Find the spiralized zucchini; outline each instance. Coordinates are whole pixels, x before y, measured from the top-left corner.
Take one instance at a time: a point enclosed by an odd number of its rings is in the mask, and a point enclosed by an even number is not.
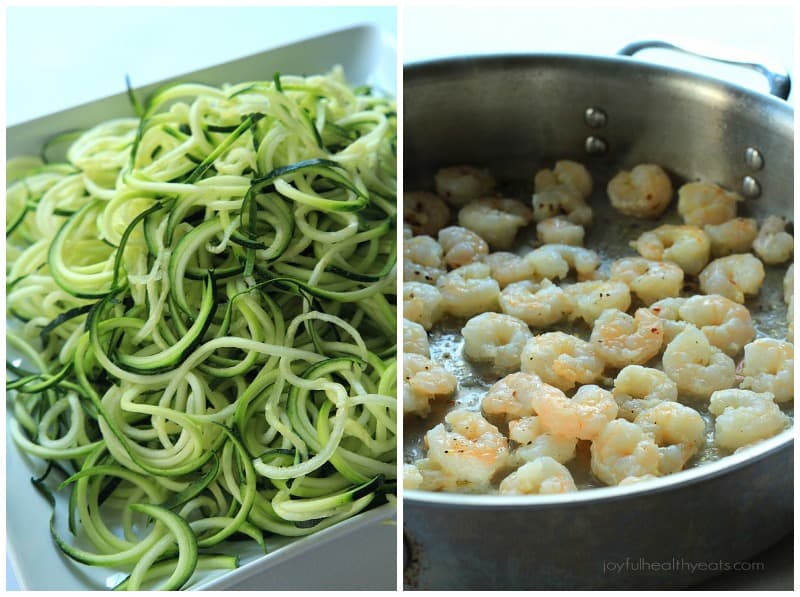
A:
[[[120,588],[181,588],[198,569],[235,567],[236,558],[219,555],[221,542],[238,534],[264,545],[264,535],[301,536],[323,529],[391,497],[396,487],[396,116],[394,102],[365,88],[349,88],[339,68],[323,76],[285,76],[217,88],[200,84],[176,84],[157,91],[143,107],[131,93],[138,117],[117,119],[59,139],[70,143],[63,162],[22,157],[7,163],[7,317],[19,321],[8,330],[8,382],[11,437],[22,451],[49,462],[48,477],[34,482],[53,503],[53,491],[69,492],[70,537],[58,532],[55,508],[50,529],[59,548],[78,562],[130,572]]]

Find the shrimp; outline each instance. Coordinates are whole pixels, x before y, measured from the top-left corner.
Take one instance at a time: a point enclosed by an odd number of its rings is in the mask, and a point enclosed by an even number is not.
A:
[[[490,267],[484,263],[472,263],[453,270],[439,278],[436,285],[441,294],[442,308],[444,312],[457,317],[468,317],[488,311],[495,311],[498,307],[500,291],[497,281],[489,277],[491,272]]]
[[[532,415],[509,421],[508,427],[509,431],[508,437],[518,446],[512,453],[512,459],[518,465],[532,461],[543,456],[547,456],[563,464],[575,458],[578,439],[574,437],[554,434],[545,430],[539,417]]]
[[[458,215],[458,225],[473,231],[486,241],[491,248],[497,250],[506,250],[512,247],[518,230],[531,222],[532,213],[529,207],[514,199],[496,197],[473,200],[459,210]]]
[[[617,419],[609,422],[591,444],[591,471],[600,480],[608,485],[616,485],[631,477],[658,476],[660,459],[659,449],[653,436],[645,431],[642,427],[624,419]]]
[[[437,241],[428,235],[419,235],[403,242],[403,278],[405,282],[412,281],[435,284],[439,277],[446,271],[443,259],[443,250]]]
[[[630,171],[622,171],[615,175],[608,184],[606,190],[612,206],[622,214],[639,218],[657,218],[665,211],[671,201],[673,193],[673,188],[669,177],[660,166],[650,164],[639,164]]]
[[[490,266],[491,272],[491,277],[497,281],[501,289],[512,283],[533,278],[535,274],[535,269],[533,264],[527,259],[519,255],[509,252],[499,251],[488,254],[483,261]]]
[[[582,246],[583,244],[585,233],[583,226],[571,222],[566,218],[562,216],[556,216],[539,221],[536,226],[537,238],[542,244],[560,244],[574,246]]]
[[[430,412],[430,402],[435,399],[451,397],[457,389],[457,381],[455,376],[436,363],[424,356],[412,353],[405,353],[403,361],[403,414],[414,414],[424,417]]]
[[[648,306],[659,299],[679,296],[683,286],[684,278],[684,272],[679,266],[671,262],[650,260],[640,257],[629,257],[615,260],[610,267],[610,280],[619,280],[627,284],[632,292]]]
[[[487,362],[493,372],[503,375],[520,369],[520,354],[528,340],[534,336],[524,321],[506,314],[487,312],[476,315],[469,319],[461,331],[464,341],[464,354],[470,360],[480,362]]]
[[[533,405],[533,396],[536,392],[549,390],[550,386],[543,388],[544,384],[538,376],[530,373],[517,372],[505,376],[493,384],[481,400],[481,410],[489,419],[493,420],[499,417],[505,421],[509,421],[526,417],[536,414]],[[559,391],[553,387],[551,391]]]
[[[424,327],[420,324],[405,318],[403,320],[403,349],[404,353],[412,353],[421,355],[426,357],[430,356],[429,342],[427,332]]]
[[[595,321],[589,341],[594,345],[596,354],[610,367],[621,368],[629,364],[644,364],[660,352],[663,342],[663,324],[661,319],[646,308],[637,309],[633,317],[618,309],[605,309]]]
[[[443,315],[442,294],[436,286],[418,282],[403,282],[403,313],[404,317],[419,324],[426,330],[430,330],[433,326]]]
[[[715,225],[704,225],[703,228],[711,241],[711,256],[715,258],[735,254],[745,253],[751,250],[758,233],[758,226],[755,219],[738,217]]]
[[[502,480],[499,487],[500,495],[557,494],[578,491],[571,474],[567,468],[552,458],[544,456],[525,464]]]
[[[685,465],[699,450],[705,444],[706,434],[706,427],[702,416],[694,409],[674,401],[665,401],[639,413],[633,422],[638,425],[653,436],[659,448],[659,473],[666,474],[677,472],[683,469]]]
[[[701,290],[706,294],[715,294],[723,296],[739,303],[744,303],[746,295],[757,295],[765,276],[764,266],[758,258],[749,253],[732,255],[718,258],[707,265],[700,273],[698,277]]]
[[[713,391],[735,387],[736,375],[734,361],[719,349],[710,344],[705,335],[694,324],[687,324],[685,329],[681,332],[669,343],[664,351],[662,359],[663,371],[676,383],[680,393],[693,398],[707,398]]]
[[[678,189],[678,211],[686,224],[696,226],[717,225],[732,219],[736,217],[738,202],[743,200],[740,196],[733,192],[728,191],[716,184],[698,181],[684,184]]]
[[[538,276],[550,279],[562,279],[566,277],[571,269],[575,270],[579,279],[585,279],[593,277],[600,264],[600,258],[596,252],[581,247],[559,244],[551,244],[536,249],[526,254],[525,259],[531,263],[535,272]]]
[[[536,192],[559,186],[571,188],[583,199],[587,198],[591,195],[593,184],[591,175],[586,167],[578,162],[567,160],[560,160],[555,163],[553,170],[543,169],[538,172],[534,179],[534,184]]]
[[[538,222],[563,214],[569,222],[582,226],[590,226],[593,218],[593,210],[577,190],[567,186],[559,185],[535,192],[532,197],[533,219]]]
[[[773,394],[775,402],[781,403],[793,400],[794,379],[793,356],[793,343],[770,338],[759,338],[746,345],[744,349],[744,358],[740,367],[740,372],[743,377],[740,383],[740,388],[762,393],[767,392]]]
[[[543,429],[553,434],[585,440],[594,440],[608,424],[616,418],[619,407],[610,392],[596,385],[582,385],[570,400],[562,391],[536,392],[533,396],[533,405]]]
[[[712,345],[721,350],[729,356],[735,356],[749,342],[755,337],[755,328],[749,310],[744,306],[720,295],[696,295],[682,301],[678,309],[679,318],[698,327]]]
[[[403,192],[403,219],[405,224],[409,226],[415,235],[434,235],[450,221],[451,215],[450,208],[442,198],[432,192],[419,191],[415,192]]]
[[[521,371],[536,374],[546,383],[562,390],[569,390],[577,384],[589,384],[600,378],[604,370],[604,363],[597,355],[592,344],[574,336],[561,332],[548,332],[534,337],[528,341],[521,354]]]
[[[727,450],[736,450],[776,435],[791,425],[791,421],[787,415],[783,413],[773,399],[773,395],[769,392],[759,393],[753,391],[740,389],[728,389],[714,392],[710,398],[708,411],[715,416],[714,429],[715,443],[721,448]]]
[[[753,249],[755,253],[764,263],[773,265],[784,263],[792,258],[794,252],[793,241],[793,236],[785,231],[786,221],[784,218],[772,215],[766,218],[761,227],[756,238],[753,242]]]
[[[423,475],[416,465],[408,463],[403,463],[403,488],[407,490],[412,490],[421,489],[423,482]]]
[[[452,205],[457,206],[463,205],[474,199],[492,194],[496,183],[493,175],[489,170],[467,165],[462,165],[439,169],[434,178],[436,193]]]
[[[493,476],[508,464],[510,455],[507,439],[498,429],[483,418],[480,414],[458,408],[448,413],[445,418],[445,424],[440,424],[428,431],[424,438],[428,459],[432,461],[447,475],[451,477],[457,486],[469,485],[487,488],[491,483]]]
[[[451,226],[439,230],[438,241],[444,252],[444,261],[450,267],[455,268],[482,260],[489,252],[488,244],[480,236],[468,229],[458,226]]]
[[[566,295],[574,302],[574,308],[568,317],[570,321],[582,319],[591,326],[602,312],[608,309],[617,309],[621,311],[627,311],[631,303],[630,289],[624,282],[612,280],[599,280],[582,282],[570,285],[565,288]]]
[[[545,327],[563,320],[570,315],[574,307],[574,302],[561,287],[554,284],[545,278],[539,282],[528,280],[511,283],[501,291],[499,301],[502,312],[520,319],[530,326]]]
[[[619,407],[618,415],[630,421],[634,421],[638,414],[663,402],[677,402],[678,394],[677,384],[663,371],[638,365],[628,365],[621,370],[615,379],[612,394]]]
[[[708,263],[710,256],[710,240],[707,234],[699,227],[687,225],[673,225],[665,224],[640,235],[638,239],[630,244],[641,256],[651,260],[672,262],[681,267],[686,274],[697,275]]]
[[[687,322],[680,319],[680,308],[687,299],[682,297],[669,297],[657,301],[649,306],[649,310],[662,319],[664,332],[664,339],[665,343],[669,343],[681,332],[685,329]]]

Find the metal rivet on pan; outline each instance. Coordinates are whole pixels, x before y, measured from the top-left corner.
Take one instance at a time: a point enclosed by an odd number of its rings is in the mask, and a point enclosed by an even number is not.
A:
[[[608,148],[607,142],[603,138],[595,136],[590,136],[586,138],[585,145],[585,149],[589,154],[598,155],[606,153]]]
[[[760,170],[764,167],[764,162],[763,157],[759,151],[759,150],[753,147],[747,147],[744,154],[745,160],[746,165],[751,168],[755,170]]]
[[[594,128],[599,128],[605,126],[607,119],[607,115],[601,108],[595,107],[590,107],[585,110],[584,119],[588,126]]]
[[[759,182],[754,178],[750,176],[745,176],[742,181],[742,190],[744,195],[748,198],[753,199],[758,198],[761,194],[761,188]]]

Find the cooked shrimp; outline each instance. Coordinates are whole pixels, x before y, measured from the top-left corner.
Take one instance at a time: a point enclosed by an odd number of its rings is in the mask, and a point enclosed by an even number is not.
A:
[[[716,417],[714,430],[715,443],[721,448],[728,450],[736,450],[776,435],[791,425],[791,420],[784,414],[773,400],[773,396],[770,392],[759,393],[748,390],[736,389],[728,389],[715,392],[710,396],[709,411]]]
[[[738,202],[743,199],[735,193],[726,190],[716,184],[698,181],[684,184],[678,189],[678,211],[686,224],[696,226],[715,225],[723,223],[736,217]]]
[[[416,192],[403,192],[403,219],[405,224],[409,226],[415,235],[434,235],[449,223],[451,216],[450,208],[441,197],[431,192],[420,191]]]
[[[472,263],[453,270],[439,278],[437,286],[441,294],[443,311],[457,317],[468,317],[488,311],[497,310],[500,291],[497,281],[490,277],[490,267],[484,263]]]
[[[596,385],[582,385],[571,399],[561,391],[536,392],[533,396],[533,405],[543,429],[553,434],[585,440],[593,440],[617,416],[618,406],[610,392]]]
[[[592,209],[578,191],[568,186],[559,185],[535,192],[532,197],[533,218],[536,222],[562,215],[570,222],[582,226],[590,226],[593,218],[593,213]]]
[[[480,414],[458,408],[448,413],[445,418],[445,424],[439,424],[426,433],[425,440],[428,459],[435,463],[459,485],[489,486],[494,475],[508,463],[509,457],[508,441],[498,429],[483,418]],[[449,432],[445,425],[450,428]]]
[[[413,353],[405,353],[403,361],[403,414],[413,414],[425,417],[430,411],[430,402],[435,399],[451,397],[457,389],[457,382],[456,377],[441,366],[424,356]]]
[[[689,459],[693,457],[704,444],[706,431],[705,423],[699,412],[688,406],[672,401],[665,401],[639,413],[634,422],[648,432],[652,434],[659,449],[659,472],[664,475],[682,470]]]
[[[633,317],[621,310],[612,308],[603,311],[594,323],[590,341],[594,346],[597,355],[610,367],[621,368],[629,364],[644,364],[660,352],[663,342],[663,321],[646,308],[637,309]]]
[[[707,398],[713,391],[734,387],[736,380],[735,364],[732,359],[720,350],[709,343],[705,335],[695,325],[687,324],[685,329],[681,332],[669,343],[664,351],[662,359],[663,370],[677,385],[680,393],[693,398]]]
[[[403,278],[405,282],[412,281],[434,284],[446,270],[443,260],[443,250],[437,241],[428,235],[420,235],[404,241],[403,246]]]
[[[533,278],[535,274],[534,264],[529,260],[522,256],[509,252],[500,251],[487,254],[483,261],[491,267],[491,277],[496,280],[502,289],[512,283]]]
[[[403,352],[418,354],[426,357],[430,357],[429,341],[427,332],[423,326],[404,317],[403,322]]]
[[[664,224],[652,230],[645,232],[635,241],[631,242],[631,246],[643,257],[653,260],[673,262],[680,266],[684,272],[690,275],[696,275],[705,267],[709,260],[710,254],[710,240],[707,234],[699,227],[687,225],[674,225]]]
[[[612,206],[618,211],[626,215],[641,218],[655,218],[661,215],[667,208],[672,198],[673,188],[669,177],[660,166],[650,164],[641,164],[636,166],[630,171],[622,171],[615,175],[607,185],[607,192]]]
[[[492,385],[481,401],[482,412],[491,420],[499,419],[509,421],[526,417],[536,414],[533,405],[533,395],[539,391],[546,391],[549,387],[543,389],[543,382],[536,374],[517,372],[505,376]],[[554,387],[552,391],[558,391]]]
[[[628,365],[621,370],[615,379],[612,393],[619,407],[618,415],[630,421],[634,420],[639,413],[663,402],[677,402],[678,392],[677,384],[662,371],[657,369],[644,367],[639,365]]]
[[[757,295],[765,276],[765,272],[762,262],[756,257],[749,253],[732,255],[715,259],[702,270],[698,277],[701,290],[706,294],[717,294],[728,298],[738,303],[744,303],[746,295]]]
[[[482,260],[489,252],[488,243],[472,231],[460,226],[450,226],[439,230],[438,241],[444,252],[444,261],[449,267],[454,268]]]
[[[426,330],[430,330],[443,314],[442,299],[441,293],[437,287],[419,282],[404,282],[403,287],[403,313],[404,317],[421,325]]]
[[[792,258],[794,252],[793,247],[793,236],[785,231],[786,221],[784,218],[772,215],[766,218],[761,227],[756,238],[753,242],[753,249],[755,253],[764,263],[773,265],[784,263]]]
[[[499,490],[500,495],[557,494],[578,491],[571,474],[567,468],[552,458],[544,456],[525,464],[509,475],[500,483]]]
[[[582,282],[570,285],[565,288],[566,295],[574,302],[574,308],[568,316],[570,320],[583,319],[587,324],[592,325],[602,312],[608,309],[617,309],[621,311],[627,311],[631,303],[630,289],[624,282],[612,280],[599,280]]]
[[[743,377],[739,387],[757,392],[768,392],[773,394],[775,402],[780,403],[793,400],[794,379],[793,354],[793,343],[770,338],[759,338],[746,345],[744,349],[744,358],[741,364],[740,372]]]
[[[650,305],[649,309],[663,321],[664,337],[665,343],[669,343],[681,332],[685,329],[687,322],[683,321],[680,316],[680,308],[687,299],[682,297],[669,297],[657,301]]]
[[[695,295],[686,299],[679,305],[678,314],[681,320],[693,324],[700,329],[712,345],[718,348],[730,356],[735,356],[749,342],[755,337],[755,328],[749,310],[744,306],[720,295]]]
[[[545,278],[539,282],[528,280],[511,283],[501,291],[499,301],[502,312],[520,319],[530,326],[545,327],[563,320],[570,315],[574,307],[574,302],[561,287],[554,284]]]
[[[584,165],[574,161],[566,160],[560,160],[555,163],[553,170],[543,169],[537,172],[534,180],[535,190],[537,192],[558,186],[562,186],[570,188],[576,191],[582,199],[588,198],[592,191],[593,183],[591,175]]]
[[[533,266],[535,272],[538,276],[550,279],[562,279],[566,277],[571,269],[575,270],[579,279],[591,279],[600,264],[600,259],[597,253],[586,248],[559,244],[552,244],[543,246],[527,253],[525,257]]]
[[[467,358],[473,361],[488,363],[492,371],[501,375],[519,370],[521,352],[528,340],[533,336],[527,324],[518,318],[502,313],[485,312],[474,316],[469,319],[461,331],[464,341],[464,353]]]
[[[571,222],[566,218],[561,216],[557,216],[542,220],[536,224],[537,239],[544,244],[560,244],[574,246],[582,246],[585,234],[583,226]]]
[[[708,234],[711,244],[711,255],[715,258],[729,255],[749,252],[758,233],[758,226],[755,219],[738,217],[715,225],[704,225],[703,229]]]
[[[521,371],[536,374],[546,383],[563,390],[569,390],[577,384],[586,384],[594,382],[602,376],[605,364],[597,355],[592,344],[574,336],[561,332],[548,332],[534,337],[526,344],[521,355]]]
[[[450,205],[461,206],[474,199],[492,194],[496,183],[494,178],[489,170],[466,165],[441,168],[436,174],[434,180],[437,194],[445,199]]]
[[[506,250],[512,247],[518,230],[531,222],[532,216],[531,209],[517,200],[513,199],[496,197],[473,200],[459,210],[458,215],[458,225],[473,231],[486,241],[493,250]]]
[[[550,457],[563,464],[575,458],[578,439],[574,437],[555,434],[549,432],[542,426],[540,418],[532,415],[509,421],[509,439],[519,446],[512,451],[512,460],[519,465],[525,462],[530,462],[542,456]]]
[[[642,427],[623,419],[617,419],[608,423],[591,445],[591,471],[600,480],[608,485],[617,485],[629,477],[658,476],[660,458],[658,447],[652,435],[647,433]]]
[[[627,257],[614,261],[610,268],[610,280],[619,280],[627,284],[632,292],[647,305],[665,297],[678,297],[683,287],[684,273],[679,266],[671,262],[650,260],[640,257]]]

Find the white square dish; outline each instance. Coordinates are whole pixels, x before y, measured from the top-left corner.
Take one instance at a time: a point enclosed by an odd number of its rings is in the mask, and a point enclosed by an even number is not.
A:
[[[258,545],[244,542],[224,543],[241,558],[237,570],[197,573],[186,588],[195,590],[236,589],[375,589],[392,590],[396,588],[397,537],[394,506],[388,504],[363,513],[318,533],[299,539],[267,537],[267,555],[260,551]],[[175,77],[137,90],[139,97],[145,97],[155,88],[172,81],[189,80],[218,85],[256,79],[270,79],[275,71],[287,74],[309,74],[327,72],[335,65],[341,65],[350,84],[368,84],[391,93],[396,92],[397,60],[394,42],[376,27],[360,26],[325,35]],[[18,451],[6,434],[6,542],[9,558],[21,588],[31,590],[100,590],[112,588],[125,575],[112,569],[92,568],[75,563],[63,555],[52,540],[48,531],[49,505],[28,480],[41,474],[41,468]],[[9,127],[6,132],[6,158],[32,153],[38,154],[44,142],[59,132],[86,127],[113,117],[130,116],[132,112],[127,95],[123,93]],[[63,499],[57,506],[62,521],[65,504]]]

